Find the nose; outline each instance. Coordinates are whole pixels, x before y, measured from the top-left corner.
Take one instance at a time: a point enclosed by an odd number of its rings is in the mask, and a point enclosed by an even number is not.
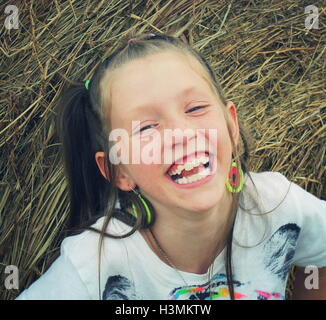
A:
[[[174,163],[174,159],[175,160],[195,151],[196,151],[197,131],[190,122],[185,119],[181,117],[176,116],[168,122],[164,127],[163,143],[164,153],[167,162],[165,163],[170,163],[170,158]]]
[[[188,121],[180,116],[174,115],[175,116],[171,117],[164,127],[164,136],[166,136],[166,140],[164,137],[165,144],[168,146],[172,147],[178,145],[185,145],[188,141],[193,139],[196,138],[196,131]]]

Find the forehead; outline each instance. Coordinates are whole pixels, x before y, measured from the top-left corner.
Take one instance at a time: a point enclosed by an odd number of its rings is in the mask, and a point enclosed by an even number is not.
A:
[[[132,61],[119,68],[114,77],[114,79],[111,83],[111,108],[116,112],[117,108],[126,112],[131,111],[135,106],[150,104],[163,103],[170,99],[174,99],[182,93],[185,94],[198,93],[205,94],[212,94],[208,84],[200,73],[199,62],[195,68],[193,64],[190,65],[189,60],[183,55],[172,52],[165,52],[163,53],[158,53]]]

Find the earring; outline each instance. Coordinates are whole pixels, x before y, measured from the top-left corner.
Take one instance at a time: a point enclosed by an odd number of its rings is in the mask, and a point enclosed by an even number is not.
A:
[[[226,180],[226,186],[229,191],[233,193],[238,193],[242,190],[244,182],[244,175],[242,170],[240,166],[238,169],[237,163],[236,161],[232,161],[231,168],[229,172],[228,176]]]
[[[148,227],[153,221],[152,214],[150,209],[148,205],[145,200],[138,191],[136,191],[133,189],[131,189],[137,196],[145,209],[146,215],[145,223],[146,223]],[[139,217],[138,216],[137,208],[136,207],[134,203],[132,201],[132,213],[135,218]]]

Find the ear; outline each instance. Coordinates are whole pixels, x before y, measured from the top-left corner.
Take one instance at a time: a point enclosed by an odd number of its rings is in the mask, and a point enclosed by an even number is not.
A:
[[[96,152],[95,156],[95,160],[100,171],[104,178],[110,181],[109,177],[107,176],[104,167],[105,169],[105,156],[104,152]]]
[[[116,184],[118,188],[124,191],[130,191],[130,190],[135,188],[137,186],[136,185],[132,179],[132,178],[127,175],[124,171],[120,165],[118,168],[117,176],[116,180]],[[105,170],[105,163],[104,158],[105,160],[105,156],[104,152],[96,152],[95,156],[95,160],[100,171],[104,178],[110,181],[110,178],[106,175]]]
[[[227,109],[230,120],[232,132],[232,137],[236,145],[238,145],[240,133],[237,114],[236,108],[233,102],[232,101],[228,101],[227,104]]]

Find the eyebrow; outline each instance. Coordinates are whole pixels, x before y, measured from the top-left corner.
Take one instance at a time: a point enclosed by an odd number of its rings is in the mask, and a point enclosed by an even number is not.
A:
[[[184,97],[197,90],[200,94],[204,94],[204,92],[199,90],[198,89],[196,86],[191,86],[186,88],[176,95],[176,98],[179,98]],[[153,106],[153,103],[149,103],[151,104],[142,104],[135,107],[131,112],[133,113],[137,111],[143,110]]]

